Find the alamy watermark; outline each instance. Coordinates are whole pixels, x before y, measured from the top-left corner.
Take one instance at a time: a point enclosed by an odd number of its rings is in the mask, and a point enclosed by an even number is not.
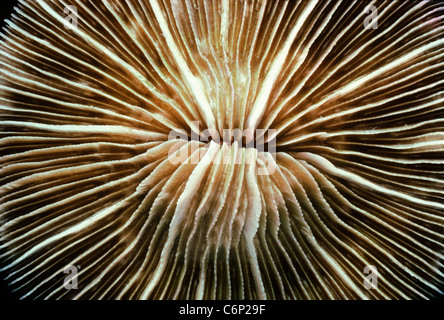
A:
[[[64,273],[68,274],[64,279],[63,285],[65,289],[71,290],[72,289],[78,289],[78,265],[77,267],[73,265],[67,265],[63,270]]]
[[[76,6],[72,5],[66,5],[64,9],[64,13],[67,14],[67,15],[64,20],[64,27],[70,30],[79,28],[78,27],[78,12]]]
[[[373,5],[369,5],[365,10],[364,12],[369,15],[365,18],[364,23],[364,28],[367,29],[377,29],[378,27],[378,12],[377,8]]]
[[[369,275],[365,277],[364,282],[364,287],[369,290],[372,289],[377,289],[378,287],[378,277],[379,275],[377,269],[374,265],[369,265],[364,268],[364,274],[368,274]]]

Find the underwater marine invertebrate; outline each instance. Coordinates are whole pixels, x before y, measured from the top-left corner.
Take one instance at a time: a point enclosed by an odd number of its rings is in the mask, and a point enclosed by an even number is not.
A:
[[[2,272],[21,296],[39,298],[212,299],[431,298],[443,293],[444,213],[443,90],[444,17],[442,4],[429,1],[394,2],[304,1],[40,1],[22,1],[2,38],[0,53],[1,174],[0,179]],[[265,145],[275,139],[276,152],[265,152],[274,169],[258,176],[257,170],[268,171],[267,161],[259,156],[258,145],[247,145],[262,138]],[[80,266],[77,291],[63,287],[65,265]],[[364,268],[374,264],[379,273],[379,288],[366,290]],[[363,24],[369,3],[378,9],[378,29],[366,29]],[[79,15],[76,28],[65,28],[65,7],[74,4]],[[240,130],[244,139],[225,139],[223,129]],[[181,139],[170,140],[171,132],[186,132]],[[224,138],[215,143],[211,129]],[[252,134],[258,128],[269,134]],[[173,162],[172,155],[184,158]]]

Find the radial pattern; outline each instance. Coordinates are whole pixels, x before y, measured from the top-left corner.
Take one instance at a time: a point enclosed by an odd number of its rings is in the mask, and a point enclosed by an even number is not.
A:
[[[437,1],[282,1],[54,0],[21,1],[2,35],[0,54],[0,175],[1,273],[22,298],[131,299],[344,299],[431,298],[443,295],[444,175],[444,6]],[[64,284],[66,265],[78,268],[78,288],[69,290]],[[367,290],[365,267],[377,268],[377,286]],[[242,139],[224,137],[224,128],[246,133]],[[365,27],[373,11],[373,25]],[[179,133],[180,139],[171,139],[171,132]]]

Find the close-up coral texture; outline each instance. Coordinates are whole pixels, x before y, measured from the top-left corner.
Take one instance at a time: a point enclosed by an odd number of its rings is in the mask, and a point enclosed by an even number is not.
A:
[[[350,1],[306,0],[284,1],[227,0],[19,0],[0,35],[0,275],[11,293],[22,299],[435,299],[444,295],[444,4],[439,1]]]

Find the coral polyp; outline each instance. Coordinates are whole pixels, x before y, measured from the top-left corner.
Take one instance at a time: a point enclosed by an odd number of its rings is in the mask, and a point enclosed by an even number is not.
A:
[[[1,274],[21,298],[70,299],[388,299],[433,298],[443,295],[444,213],[444,17],[442,3],[430,1],[219,1],[121,0],[20,1],[2,34],[0,53],[0,232]],[[65,267],[77,267],[77,289],[67,289]],[[377,273],[378,285],[370,289],[366,286],[369,266]],[[237,130],[238,135],[226,137],[223,130]],[[372,7],[376,21],[368,27]]]

